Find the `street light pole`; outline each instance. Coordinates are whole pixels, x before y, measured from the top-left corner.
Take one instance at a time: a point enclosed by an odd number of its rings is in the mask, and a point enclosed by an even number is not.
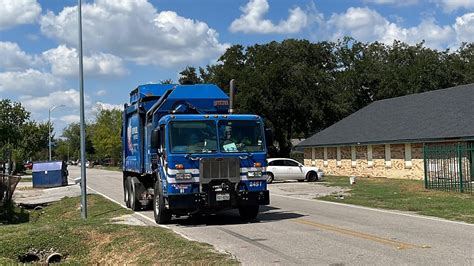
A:
[[[86,136],[85,127],[84,97],[84,92],[83,69],[83,60],[82,37],[82,1],[78,0],[78,36],[79,70],[80,99],[80,129],[81,163],[81,216],[83,219],[87,219],[87,206],[86,167],[86,144],[85,140]]]
[[[51,146],[51,112],[55,109],[60,107],[64,107],[66,105],[54,105],[49,109],[48,122],[48,143],[49,157],[49,161],[53,160],[52,159]]]

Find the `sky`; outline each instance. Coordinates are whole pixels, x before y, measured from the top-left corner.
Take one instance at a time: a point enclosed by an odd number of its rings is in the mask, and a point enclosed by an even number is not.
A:
[[[397,39],[414,45],[424,40],[429,48],[456,50],[462,42],[474,42],[474,0],[136,0],[82,0],[86,120],[92,121],[99,109],[121,108],[128,100],[129,92],[139,84],[154,83],[167,79],[178,80],[180,71],[187,66],[203,66],[211,64],[233,44],[253,45],[290,38],[307,39],[314,42],[339,39],[346,35],[364,42],[378,41],[389,44]],[[53,105],[65,105],[51,112],[51,119],[58,134],[70,123],[79,121],[78,38],[76,0],[0,0],[0,99],[6,98],[21,102],[32,115],[32,119],[43,122],[48,120],[48,112]]]

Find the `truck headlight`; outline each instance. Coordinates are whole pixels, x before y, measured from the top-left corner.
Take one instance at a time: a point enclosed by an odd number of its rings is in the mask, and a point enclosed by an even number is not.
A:
[[[247,173],[248,177],[262,177],[262,171],[250,171]]]
[[[176,180],[188,180],[192,179],[192,174],[190,173],[177,173],[176,176]]]

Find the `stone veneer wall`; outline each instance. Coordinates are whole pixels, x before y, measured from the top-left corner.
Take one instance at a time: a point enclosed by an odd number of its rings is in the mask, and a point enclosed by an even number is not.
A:
[[[372,159],[373,165],[370,167],[368,163],[368,146],[355,146],[356,156],[356,164],[354,168],[351,163],[351,147],[346,146],[340,147],[341,153],[341,159],[340,166],[337,165],[337,147],[327,147],[327,166],[324,165],[324,148],[315,148],[315,160],[312,160],[312,152],[311,148],[305,148],[304,153],[304,162],[306,166],[314,165],[323,170],[326,175],[333,175],[348,176],[352,175],[359,176],[380,177],[410,179],[424,179],[423,150],[422,152],[423,144],[419,143],[411,144],[411,151],[412,163],[411,167],[407,167],[405,160],[405,144],[394,144],[390,145],[391,161],[391,167],[386,167],[385,154],[385,145],[372,145]]]

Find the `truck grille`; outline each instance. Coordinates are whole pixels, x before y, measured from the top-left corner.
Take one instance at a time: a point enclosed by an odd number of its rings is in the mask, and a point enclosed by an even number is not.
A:
[[[219,179],[223,179],[228,180],[233,183],[236,183],[240,181],[240,160],[237,158],[203,158],[200,162],[200,177],[201,183],[208,183],[214,180]]]

